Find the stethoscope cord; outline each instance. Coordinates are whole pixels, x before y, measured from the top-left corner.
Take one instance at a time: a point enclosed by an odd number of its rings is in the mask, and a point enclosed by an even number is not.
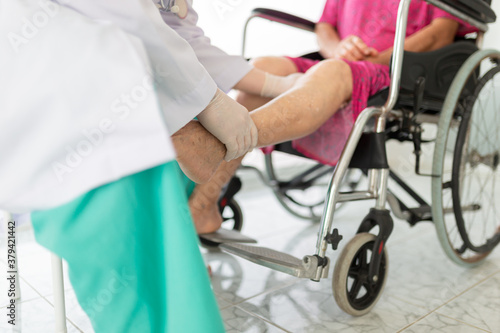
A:
[[[178,7],[175,2],[175,0],[167,0],[168,3],[169,4],[165,5],[165,0],[160,0],[160,4],[161,6],[160,10],[168,12],[172,12],[174,13],[178,12]]]

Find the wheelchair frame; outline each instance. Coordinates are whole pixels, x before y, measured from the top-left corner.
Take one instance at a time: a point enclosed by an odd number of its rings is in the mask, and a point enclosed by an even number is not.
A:
[[[342,253],[337,261],[334,272],[333,285],[335,299],[342,309],[352,315],[361,315],[368,312],[377,302],[386,281],[388,262],[385,244],[393,229],[393,220],[385,205],[388,202],[396,216],[401,217],[413,224],[421,220],[432,220],[443,214],[441,202],[432,205],[432,215],[428,212],[412,223],[405,213],[411,210],[401,208],[402,203],[388,191],[388,180],[391,176],[405,190],[427,211],[431,209],[428,204],[400,179],[389,170],[385,148],[387,123],[392,118],[401,119],[401,113],[393,109],[398,99],[403,65],[404,45],[407,21],[411,0],[401,0],[398,10],[390,83],[388,97],[384,105],[380,107],[367,107],[357,118],[329,183],[316,246],[316,252],[312,255],[306,255],[302,260],[274,250],[237,243],[225,243],[220,245],[221,249],[267,267],[298,277],[317,281],[328,276],[330,262],[325,252],[330,244],[335,251],[342,237],[332,225],[337,203],[349,201],[374,199],[375,204],[361,224],[350,248]],[[446,130],[446,135],[438,135],[433,159],[442,163],[433,163],[432,180],[433,194],[443,189],[442,170],[448,132],[460,95],[471,74],[485,58],[495,59],[497,66],[500,58],[500,52],[489,50],[475,52],[459,70],[446,96],[442,111],[439,115],[427,116],[431,122],[438,123],[439,130]],[[382,156],[367,166],[368,189],[364,191],[340,192],[342,182],[354,157],[359,142],[365,136],[369,136],[369,140],[377,147]],[[350,299],[347,293],[347,275],[350,267],[357,260],[360,251],[370,256],[365,286],[370,297],[360,300]],[[270,16],[263,12],[256,11],[247,21],[244,29],[243,54],[245,50],[246,36],[248,24],[253,18],[258,17],[287,24],[309,31],[315,31],[309,22],[280,12],[281,17]],[[488,30],[487,25],[481,21],[464,13],[441,1],[435,0],[425,0],[430,3],[475,26],[480,29],[476,43],[481,45],[483,33]],[[468,261],[459,257],[450,243],[447,248],[444,244],[449,243],[443,226],[436,226],[441,243],[448,256],[455,262],[465,265],[474,265],[484,257]],[[500,227],[496,233],[488,242],[489,249],[485,256],[500,242]],[[372,134],[363,134],[367,125],[372,119],[376,119]],[[378,225],[379,231],[377,236],[367,233]],[[294,24],[288,21],[289,17],[294,17]],[[495,169],[498,165],[498,151],[496,157]],[[274,185],[263,178],[268,185]]]

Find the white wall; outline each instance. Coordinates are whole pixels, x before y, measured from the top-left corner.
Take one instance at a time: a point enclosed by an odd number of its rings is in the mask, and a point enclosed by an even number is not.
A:
[[[325,0],[194,0],[194,6],[200,14],[200,25],[211,39],[214,44],[231,54],[240,54],[243,28],[245,21],[249,16],[252,9],[258,7],[266,7],[284,11],[315,21],[320,17]],[[275,23],[271,23],[257,19],[251,25],[248,43],[248,55],[297,55],[317,49],[315,39],[311,34],[291,29]],[[497,22],[490,26],[490,31],[486,34],[484,47],[500,49],[500,0],[493,0],[493,7],[499,18]]]
[[[497,16],[497,21],[489,26],[489,31],[486,33],[485,38],[484,48],[493,48],[499,50],[500,50],[500,0],[492,0],[492,7],[495,12]]]
[[[315,21],[320,17],[325,0],[202,0],[194,0],[194,7],[199,12],[200,18],[199,24],[212,40],[213,44],[232,54],[240,54],[243,29],[245,21],[249,16],[252,9],[258,7],[272,8],[284,11]],[[285,27],[278,24],[257,19],[251,23],[248,44],[249,55],[265,55],[274,54],[278,55],[295,54],[300,54],[302,50],[316,50],[317,46],[313,34]]]

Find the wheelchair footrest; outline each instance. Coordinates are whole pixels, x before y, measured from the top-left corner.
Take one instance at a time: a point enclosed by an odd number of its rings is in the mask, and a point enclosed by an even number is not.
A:
[[[315,278],[319,264],[318,263],[317,258],[308,256],[302,260],[288,254],[267,248],[242,244],[232,243],[226,243],[219,246],[224,251],[243,258],[260,265],[300,278]],[[328,267],[322,271],[328,273]],[[322,277],[327,277],[323,275]]]
[[[212,233],[200,234],[199,237],[210,242],[217,244],[232,242],[245,243],[257,243],[256,239],[251,238],[240,233],[239,231],[220,228],[220,229]]]

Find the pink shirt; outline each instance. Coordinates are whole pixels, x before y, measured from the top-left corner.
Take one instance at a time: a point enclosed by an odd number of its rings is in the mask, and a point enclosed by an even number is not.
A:
[[[393,46],[399,0],[373,0],[369,1],[355,0],[327,0],[323,13],[319,21],[329,23],[336,28],[341,40],[350,35],[354,35],[359,37],[369,46],[373,47],[380,52]],[[453,19],[461,23],[459,28],[458,35],[461,36],[478,30],[473,27],[466,24],[450,14],[422,0],[413,0],[410,5],[406,35],[407,37],[427,26],[433,20],[441,17]]]

